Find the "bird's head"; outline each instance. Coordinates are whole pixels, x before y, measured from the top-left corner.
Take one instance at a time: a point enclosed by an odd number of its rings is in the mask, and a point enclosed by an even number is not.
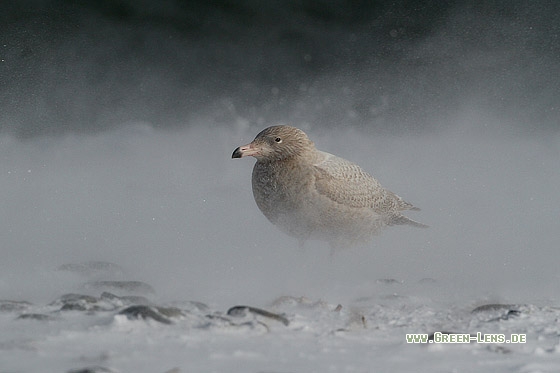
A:
[[[260,132],[250,144],[236,148],[232,155],[232,158],[241,158],[245,156],[253,156],[259,161],[276,161],[299,156],[306,152],[314,149],[314,145],[303,131],[297,128],[285,125],[278,125],[269,127]]]

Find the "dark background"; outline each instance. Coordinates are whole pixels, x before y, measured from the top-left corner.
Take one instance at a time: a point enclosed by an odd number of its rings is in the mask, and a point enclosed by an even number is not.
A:
[[[560,2],[556,1],[181,1],[118,0],[112,1],[18,0],[2,2],[0,17],[0,132],[24,137],[73,132],[95,132],[129,123],[143,122],[158,128],[244,124],[260,128],[271,122],[287,122],[306,127],[359,126],[362,130],[392,133],[402,131],[439,131],[460,114],[473,111],[497,119],[518,134],[558,131],[560,103]]]

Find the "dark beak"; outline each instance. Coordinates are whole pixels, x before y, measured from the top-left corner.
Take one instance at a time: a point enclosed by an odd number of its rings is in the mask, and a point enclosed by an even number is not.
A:
[[[241,151],[241,147],[239,147],[235,149],[232,155],[232,158],[241,158],[243,155]]]

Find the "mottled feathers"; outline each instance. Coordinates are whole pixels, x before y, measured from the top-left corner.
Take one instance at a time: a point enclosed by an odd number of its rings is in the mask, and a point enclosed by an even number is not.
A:
[[[406,224],[421,227],[427,227],[402,215],[401,211],[418,209],[392,192],[382,187],[378,181],[354,163],[331,154],[317,150],[304,132],[292,126],[274,126],[265,129],[249,144],[236,149],[231,157],[254,156],[257,160],[253,170],[252,183],[255,201],[265,216],[274,224],[287,233],[297,238],[302,242],[308,239],[319,239],[327,241],[334,247],[358,243],[366,241],[379,232],[383,226]]]

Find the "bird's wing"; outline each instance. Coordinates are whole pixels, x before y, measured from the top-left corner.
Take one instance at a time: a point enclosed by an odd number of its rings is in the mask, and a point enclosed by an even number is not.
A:
[[[342,158],[326,153],[323,159],[314,165],[315,187],[318,193],[325,196],[333,201],[350,207],[361,208],[367,207],[371,208],[380,214],[393,212],[412,208],[413,206],[405,201],[401,198],[390,191],[383,188],[379,182],[357,165]]]

